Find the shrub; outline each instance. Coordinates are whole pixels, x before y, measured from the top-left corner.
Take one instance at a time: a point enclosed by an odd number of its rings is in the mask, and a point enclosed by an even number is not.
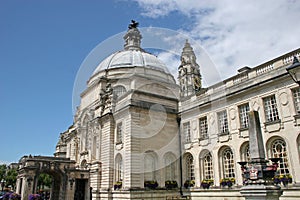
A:
[[[9,196],[9,199],[12,200],[21,200],[21,196],[19,194],[15,193],[11,193]]]
[[[3,195],[2,199],[5,200],[9,200],[11,192],[7,192]]]
[[[205,188],[203,189],[208,189],[212,184],[213,186],[214,180],[210,179],[205,179],[201,181],[201,187]]]
[[[144,186],[145,188],[154,189],[158,187],[158,185],[157,181],[153,180],[151,181],[146,181],[144,182]]]
[[[41,200],[41,195],[37,194],[31,194],[28,196],[28,200]]]
[[[120,189],[122,186],[122,181],[117,181],[114,185],[114,190]]]
[[[186,180],[184,184],[184,187],[187,188],[194,187],[195,183],[195,181],[193,180]]]
[[[167,180],[166,182],[165,180],[165,185],[166,189],[173,189],[178,187],[177,181],[174,180],[170,181],[172,180]]]
[[[278,175],[274,176],[273,180],[274,184],[278,184],[283,183],[283,185],[287,185],[288,183],[292,183],[292,176],[289,174],[280,174],[282,175]]]
[[[224,187],[225,186],[231,187],[235,182],[235,178],[223,178],[222,180],[221,178],[220,185]]]

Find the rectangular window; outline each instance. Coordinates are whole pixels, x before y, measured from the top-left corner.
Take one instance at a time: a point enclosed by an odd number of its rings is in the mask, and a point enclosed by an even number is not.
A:
[[[118,123],[117,125],[116,136],[116,143],[118,144],[124,142],[122,140],[123,136],[122,129],[122,123]]]
[[[276,102],[275,95],[274,95],[267,97],[263,99],[264,105],[265,114],[266,120],[267,122],[271,122],[279,120],[279,116]]]
[[[222,111],[218,113],[217,112],[218,117],[219,127],[219,132],[221,135],[224,134],[228,134],[229,132],[228,128],[228,124],[227,113],[225,109],[224,111]]]
[[[188,122],[186,123],[184,123],[183,126],[183,131],[185,138],[186,143],[190,143],[191,141],[190,127],[190,123]]]
[[[248,104],[244,104],[238,107],[239,109],[240,125],[241,128],[248,128],[249,126],[249,120],[248,113],[250,109],[249,108],[249,104],[247,103]]]
[[[296,88],[292,90],[294,102],[296,114],[300,114],[300,88]]]
[[[200,135],[200,139],[204,139],[208,138],[208,130],[207,117],[203,117],[199,119],[199,127]]]

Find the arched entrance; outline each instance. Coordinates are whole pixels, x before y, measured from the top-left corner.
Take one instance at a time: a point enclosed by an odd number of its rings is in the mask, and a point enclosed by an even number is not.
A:
[[[75,161],[65,158],[54,157],[36,156],[25,156],[20,159],[19,165],[19,171],[17,182],[17,188],[16,192],[21,194],[22,199],[27,199],[30,194],[34,194],[38,193],[38,179],[41,173],[49,174],[52,178],[52,184],[50,194],[52,200],[69,200],[74,198],[76,183],[83,179],[88,181],[88,170],[80,170],[80,171],[75,168]]]
[[[33,191],[35,192],[33,193],[37,193],[47,196],[46,194],[49,192],[51,192],[50,193],[49,197],[52,199],[59,199],[59,195],[61,190],[62,180],[63,174],[62,174],[57,170],[47,169],[41,168],[41,170],[37,170],[36,173],[36,179]],[[51,179],[51,187],[50,191],[45,192],[42,194],[41,191],[45,189],[44,188],[40,188],[38,187],[39,179],[42,174],[45,174],[50,175]],[[49,198],[45,198],[46,199],[51,199]]]

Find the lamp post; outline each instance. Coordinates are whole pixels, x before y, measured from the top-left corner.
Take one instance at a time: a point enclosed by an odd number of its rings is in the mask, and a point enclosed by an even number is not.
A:
[[[285,69],[287,70],[287,71],[294,81],[295,82],[300,86],[300,63],[296,56],[294,56],[293,60],[293,64]]]

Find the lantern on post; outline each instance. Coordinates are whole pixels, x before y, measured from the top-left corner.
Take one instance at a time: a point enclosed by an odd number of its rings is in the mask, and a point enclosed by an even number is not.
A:
[[[293,64],[286,68],[287,71],[294,81],[296,83],[299,85],[300,85],[300,63],[296,56],[294,56],[293,60]]]

